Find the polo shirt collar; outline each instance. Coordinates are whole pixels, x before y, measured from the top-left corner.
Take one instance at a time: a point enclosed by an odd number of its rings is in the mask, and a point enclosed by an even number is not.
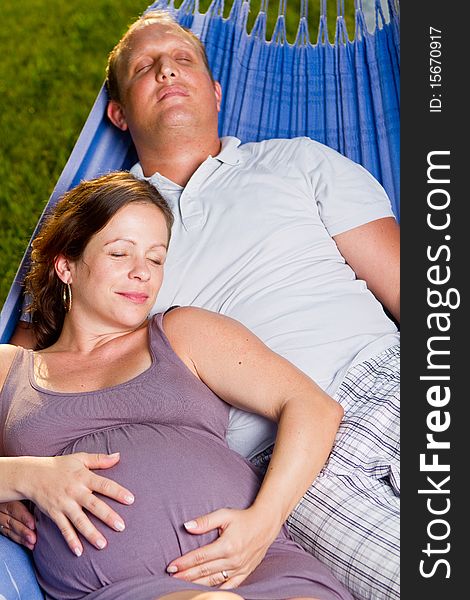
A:
[[[217,154],[214,158],[224,163],[234,166],[240,163],[243,155],[242,151],[240,147],[241,143],[240,139],[232,136],[226,136],[221,138],[221,149],[218,155]]]
[[[232,136],[225,136],[221,138],[221,149],[218,155],[213,158],[221,162],[234,166],[242,162],[243,152],[240,147],[241,143],[240,139]],[[173,188],[178,185],[156,172],[151,176],[145,177],[140,163],[136,163],[130,170],[132,174],[141,179],[145,179],[158,187],[171,187]],[[212,159],[210,155],[207,160]]]
[[[140,162],[134,164],[130,170],[131,174],[132,174],[139,179],[143,179],[149,182],[153,185],[160,191],[168,191],[183,190],[183,187],[160,174],[157,170],[152,176],[145,176],[142,168]]]

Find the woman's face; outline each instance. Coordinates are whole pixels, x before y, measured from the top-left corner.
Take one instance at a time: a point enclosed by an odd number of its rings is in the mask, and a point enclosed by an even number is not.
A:
[[[70,265],[72,293],[73,297],[71,316],[80,318],[82,323],[88,323],[92,329],[97,331],[134,328],[145,320],[154,303],[162,283],[164,262],[166,257],[168,238],[166,221],[160,209],[149,203],[131,203],[118,211],[101,231],[97,233],[90,239],[80,260]]]

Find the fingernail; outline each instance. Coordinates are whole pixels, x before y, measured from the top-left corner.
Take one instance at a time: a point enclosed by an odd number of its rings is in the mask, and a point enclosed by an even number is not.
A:
[[[74,552],[78,558],[79,557],[82,555],[82,551],[79,547],[75,547],[74,550]]]
[[[104,549],[106,545],[106,541],[103,539],[98,539],[96,543],[97,547],[100,549]]]
[[[120,456],[120,452],[116,452],[114,453],[108,455],[108,456],[113,458],[118,457]]]
[[[193,520],[191,521],[185,522],[184,525],[186,529],[193,529],[197,528],[197,522]]]
[[[117,529],[119,531],[123,531],[125,528],[125,524],[121,521],[115,521],[114,523],[115,529]]]
[[[30,536],[29,535],[27,536],[26,537],[27,542],[33,545],[34,545],[34,539]]]
[[[124,499],[128,504],[132,504],[134,501],[135,500],[134,496],[130,495],[126,495]]]
[[[168,567],[167,570],[168,573],[173,574],[177,572],[178,570],[178,568],[177,567],[173,565]]]

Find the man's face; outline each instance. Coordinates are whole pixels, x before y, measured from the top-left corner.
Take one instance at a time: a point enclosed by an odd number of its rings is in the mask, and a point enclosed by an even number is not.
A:
[[[202,125],[210,130],[217,125],[221,96],[220,85],[212,80],[207,70],[200,51],[190,38],[175,27],[157,24],[147,26],[135,32],[130,41],[130,48],[123,57],[120,73],[120,83],[122,103],[110,103],[109,115],[114,124],[123,129],[129,129],[135,143],[151,144],[153,136],[180,127],[188,128]]]

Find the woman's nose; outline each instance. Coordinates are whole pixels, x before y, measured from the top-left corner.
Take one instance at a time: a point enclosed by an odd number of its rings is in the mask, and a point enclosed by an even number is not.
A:
[[[148,281],[150,277],[150,271],[145,261],[136,261],[132,268],[130,272],[130,277],[133,279],[138,279],[144,281]]]

